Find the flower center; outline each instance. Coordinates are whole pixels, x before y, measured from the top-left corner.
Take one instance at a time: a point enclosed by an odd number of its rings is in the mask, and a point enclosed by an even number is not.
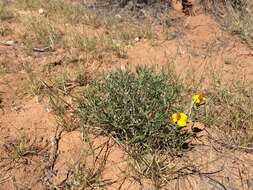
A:
[[[176,119],[179,120],[181,119],[181,115],[178,111],[178,113],[176,113]]]
[[[204,97],[201,93],[198,98],[200,101],[203,101]]]

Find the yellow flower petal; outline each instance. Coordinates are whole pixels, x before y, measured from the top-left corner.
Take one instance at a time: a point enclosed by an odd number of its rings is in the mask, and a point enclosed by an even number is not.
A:
[[[187,125],[187,121],[188,117],[185,113],[181,112],[176,112],[178,113],[174,113],[171,117],[171,120],[176,124],[181,127],[183,127]]]
[[[200,95],[194,95],[192,98],[192,100],[193,102],[198,104],[199,102],[200,104]]]
[[[181,112],[180,115],[180,119],[178,120],[187,120],[188,118],[188,116],[184,113]]]
[[[178,121],[177,124],[177,125],[181,127],[185,127],[187,125],[186,120],[182,120],[182,119]]]
[[[175,123],[179,120],[178,119],[177,113],[175,113],[171,116],[171,120]]]
[[[198,95],[194,95],[192,98],[193,103],[198,104],[204,104],[206,101],[206,97],[205,96],[201,94],[196,94]]]

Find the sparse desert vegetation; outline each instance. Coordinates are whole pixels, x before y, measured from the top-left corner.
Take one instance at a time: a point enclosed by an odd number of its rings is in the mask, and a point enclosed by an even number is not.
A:
[[[1,0],[0,6],[0,190],[14,189],[49,190],[82,190],[86,189],[151,190],[162,189],[166,190],[183,189],[202,190],[200,189],[247,190],[253,189],[253,51],[253,3],[247,0],[198,0],[194,1],[126,0],[47,0]]]

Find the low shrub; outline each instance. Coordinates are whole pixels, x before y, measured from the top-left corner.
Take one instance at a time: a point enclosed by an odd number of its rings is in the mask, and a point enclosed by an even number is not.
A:
[[[103,132],[108,133],[113,136],[118,140],[134,147],[141,148],[143,150],[148,148],[148,150],[169,148],[178,150],[182,148],[189,136],[180,127],[176,126],[169,121],[170,115],[174,112],[180,109],[179,100],[182,87],[178,82],[173,74],[162,72],[157,73],[151,69],[144,67],[138,67],[135,72],[121,70],[117,70],[100,80],[96,80],[89,86],[87,91],[79,102],[79,109],[82,117],[85,123],[89,123],[100,128]]]

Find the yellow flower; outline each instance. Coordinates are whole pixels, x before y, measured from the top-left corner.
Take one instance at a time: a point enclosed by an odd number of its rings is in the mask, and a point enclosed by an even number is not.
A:
[[[178,113],[174,113],[171,117],[171,120],[176,124],[181,127],[183,127],[187,125],[187,121],[188,117],[185,113],[180,112],[176,112]]]
[[[193,103],[195,103],[197,105],[205,104],[206,100],[207,100],[206,96],[205,96],[202,94],[196,94],[198,95],[194,95],[192,98]]]

